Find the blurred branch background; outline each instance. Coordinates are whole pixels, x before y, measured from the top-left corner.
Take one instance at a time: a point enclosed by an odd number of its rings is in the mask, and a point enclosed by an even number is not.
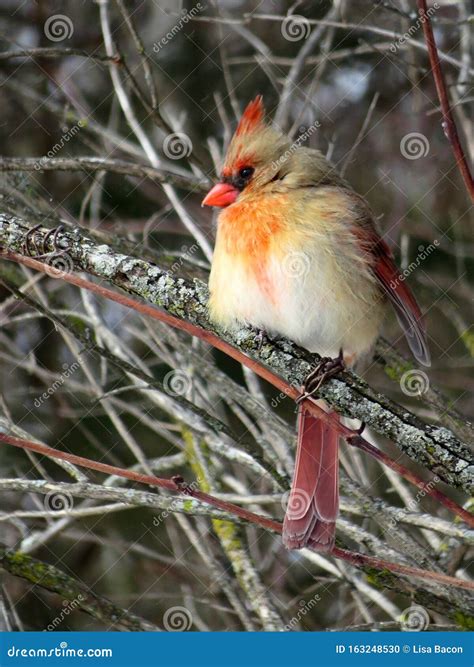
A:
[[[200,208],[201,195],[214,176],[243,105],[259,91],[278,125],[326,153],[374,209],[384,233],[426,313],[434,364],[427,374],[382,348],[365,377],[369,383],[430,423],[451,426],[469,445],[474,341],[471,327],[473,231],[470,203],[443,130],[420,20],[409,0],[313,2],[222,2],[110,1],[1,3],[0,85],[2,94],[0,200],[2,212],[19,215],[32,224],[78,230],[120,252],[157,262],[174,276],[206,280],[215,232],[209,212]],[[306,550],[293,554],[283,549],[279,537],[152,489],[156,501],[146,506],[144,487],[4,447],[0,465],[1,548],[33,562],[36,580],[0,552],[2,574],[0,625],[15,629],[72,629],[137,628],[175,630],[316,630],[328,628],[469,626],[469,601],[461,591],[407,585],[402,592],[380,573],[366,574],[342,561]],[[19,266],[1,262],[0,279],[19,288],[42,307],[41,312],[1,289],[1,431],[118,466],[195,481],[201,489],[278,520],[283,516],[294,451],[294,405],[246,369],[198,340],[87,292]],[[474,536],[444,508],[390,470],[353,448],[342,448],[342,512],[337,531],[340,546],[468,580]],[[471,20],[468,2],[439,1],[428,5],[458,130],[467,156],[473,154]],[[462,505],[467,497],[412,462],[389,442],[370,432],[364,436]],[[157,380],[150,387],[103,356],[89,354],[71,332],[53,322],[59,316],[93,343]],[[225,424],[230,435],[218,438],[188,405]],[[386,336],[402,353],[406,351],[394,322],[387,322]],[[62,572],[60,587],[44,585],[50,567]],[[72,271],[66,254],[57,253],[51,260],[62,271]],[[40,479],[48,483],[48,493],[37,492]]]

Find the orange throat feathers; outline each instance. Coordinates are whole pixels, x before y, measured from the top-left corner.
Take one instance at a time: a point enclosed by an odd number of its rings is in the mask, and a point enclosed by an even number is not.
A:
[[[268,266],[275,255],[285,232],[285,228],[282,220],[281,209],[278,211],[279,202],[273,196],[271,205],[265,206],[260,202],[250,200],[235,204],[228,208],[223,210],[219,217],[219,242],[225,254],[241,264],[242,268],[259,283],[261,289],[274,304],[276,298],[274,287],[269,278]]]

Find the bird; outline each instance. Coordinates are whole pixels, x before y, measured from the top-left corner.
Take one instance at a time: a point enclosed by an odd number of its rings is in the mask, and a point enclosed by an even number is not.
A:
[[[431,365],[425,322],[417,302],[396,265],[389,247],[382,237],[372,212],[364,197],[357,193],[320,151],[294,142],[266,119],[262,95],[258,95],[246,106],[227,149],[220,178],[203,199],[202,205],[220,208],[209,282],[209,317],[217,326],[229,332],[247,324],[268,335],[288,338],[309,351],[321,355],[323,361],[302,388],[302,397],[313,386],[343,367],[351,369],[363,367],[370,361],[390,304],[394,310],[414,357],[425,366]],[[338,468],[339,434],[333,423],[316,418],[300,402],[298,408],[295,468],[282,529],[283,544],[289,549],[310,548],[328,553],[334,548],[336,525],[339,507]],[[326,411],[335,414],[325,402],[320,402]]]

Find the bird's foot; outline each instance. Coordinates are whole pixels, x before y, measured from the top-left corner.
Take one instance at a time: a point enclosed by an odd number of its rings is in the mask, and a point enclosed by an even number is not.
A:
[[[361,436],[364,431],[366,427],[366,424],[363,420],[360,425],[355,431],[357,435]]]
[[[339,354],[336,358],[322,357],[321,359],[314,369],[308,374],[303,383],[302,392],[296,401],[298,403],[305,399],[314,395],[327,380],[345,370],[345,367],[342,348]]]
[[[28,230],[24,236],[22,245],[23,253],[28,256],[32,257],[38,255],[40,251],[36,242],[35,233],[37,231],[42,227],[38,224]],[[33,253],[31,249],[30,244],[31,244],[33,248]]]
[[[255,337],[255,341],[257,346],[257,350],[260,351],[266,339],[268,340],[268,336],[267,332],[263,329],[258,329],[257,333]]]
[[[58,244],[58,235],[64,230],[64,226],[60,225],[48,231],[39,244],[37,242],[35,236],[35,232],[41,229],[41,225],[37,225],[27,231],[25,235],[23,243],[23,250],[25,255],[38,259],[42,259],[46,258],[53,253],[65,253],[68,249],[61,248]],[[48,251],[48,246],[51,242],[52,250]]]
[[[346,438],[347,443],[354,446],[360,446],[363,442],[362,433],[364,432],[366,425],[364,421],[362,421],[359,427],[353,430],[353,434]]]

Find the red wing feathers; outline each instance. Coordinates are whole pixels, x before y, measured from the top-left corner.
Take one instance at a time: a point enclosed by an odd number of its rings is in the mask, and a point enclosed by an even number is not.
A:
[[[379,283],[394,309],[399,323],[402,328],[413,355],[419,362],[426,366],[430,366],[431,362],[427,341],[426,328],[421,311],[411,291],[404,281],[393,259],[390,249],[384,240],[379,237],[375,230],[358,227],[357,233],[361,246],[370,256],[372,260],[372,269]]]

